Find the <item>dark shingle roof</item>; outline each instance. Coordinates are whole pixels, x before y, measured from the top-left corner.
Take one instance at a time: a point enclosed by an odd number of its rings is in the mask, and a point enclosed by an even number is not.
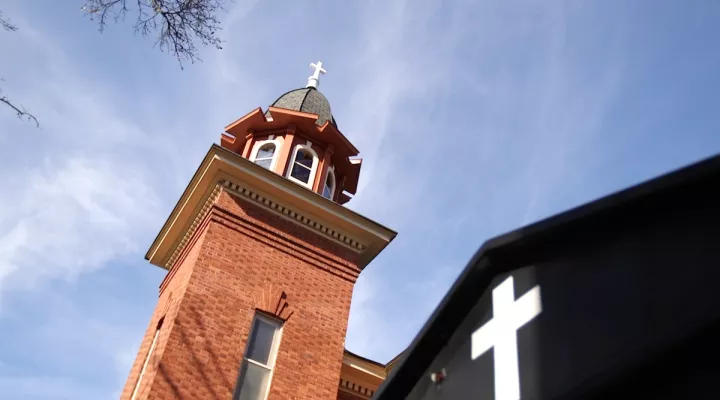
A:
[[[329,102],[326,97],[315,88],[302,88],[293,90],[286,93],[276,100],[271,106],[274,107],[309,113],[317,114],[319,117],[316,123],[322,126],[328,119],[336,128],[337,125],[331,113]]]

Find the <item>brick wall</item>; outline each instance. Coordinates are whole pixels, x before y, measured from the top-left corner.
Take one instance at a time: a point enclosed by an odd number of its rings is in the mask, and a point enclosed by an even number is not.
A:
[[[130,372],[128,379],[121,395],[121,399],[130,399],[133,390],[138,381],[141,370],[149,351],[159,320],[164,317],[164,319],[153,354],[150,359],[141,383],[138,389],[137,399],[144,399],[150,388],[149,382],[154,382],[158,371],[158,364],[168,343],[173,325],[180,307],[180,302],[186,291],[194,265],[200,253],[205,236],[205,231],[199,229],[193,244],[178,263],[176,268],[168,274],[163,283],[163,290],[160,295],[158,302],[142,341],[138,354]],[[165,373],[161,370],[160,376]]]
[[[253,315],[256,309],[275,314],[281,293],[287,294],[279,317],[286,319],[278,352],[269,399],[336,399],[353,285],[359,273],[353,252],[253,204],[222,191],[186,253],[163,282],[160,298],[122,396],[129,399],[153,337],[157,322],[164,314],[165,318],[156,349],[143,379],[139,399],[229,399],[234,390]]]

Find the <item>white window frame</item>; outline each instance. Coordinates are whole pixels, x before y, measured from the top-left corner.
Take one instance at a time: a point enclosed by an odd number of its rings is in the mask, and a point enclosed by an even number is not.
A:
[[[275,365],[283,330],[283,323],[281,320],[264,315],[260,312],[256,312],[251,325],[245,350],[240,365],[240,370],[242,373],[243,364],[247,362],[265,369],[269,371],[267,386],[265,389],[265,393],[264,400],[266,400],[269,395],[274,373]],[[257,320],[261,320],[277,327],[271,347],[267,365],[246,357],[250,348],[250,339]],[[244,378],[239,376],[233,396],[233,399],[241,395],[242,387],[238,387],[240,379]]]
[[[275,151],[272,158],[269,170],[274,171],[276,167],[279,157],[280,152],[283,144],[282,137],[274,137],[274,135],[265,140],[259,141],[255,143],[251,152],[250,161],[255,163],[258,153],[261,147],[267,144],[275,144]]]
[[[164,321],[164,317],[159,320],[159,321],[156,327],[155,333],[154,333],[150,348],[147,354],[145,359],[141,370],[131,395],[131,400],[135,400],[137,395],[149,362],[151,359],[154,353],[159,335],[161,329]]]
[[[288,165],[286,176],[290,180],[308,188],[312,190],[319,160],[317,153],[312,149],[311,145],[300,144],[295,147],[290,162]],[[300,150],[305,150],[310,152],[313,157],[313,161],[308,182],[306,183],[292,176],[292,171],[294,167],[296,156]]]
[[[337,186],[337,177],[335,174],[335,168],[334,166],[330,166],[327,170],[327,172],[324,180],[322,185],[321,192],[320,194],[324,197],[325,188],[327,183],[328,177],[332,175],[332,179],[331,196],[328,200],[333,200]]]

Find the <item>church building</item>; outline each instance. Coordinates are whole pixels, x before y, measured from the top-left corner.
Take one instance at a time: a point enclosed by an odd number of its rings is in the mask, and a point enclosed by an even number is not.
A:
[[[368,400],[387,376],[398,357],[384,365],[344,350],[353,287],[361,272],[394,238],[397,233],[343,206],[356,193],[361,166],[358,149],[342,134],[325,97],[318,89],[322,63],[317,63],[306,87],[289,91],[278,98],[267,110],[256,109],[227,126],[219,144],[213,144],[145,256],[150,263],[168,271],[159,288],[159,298],[121,396],[123,400],[157,399],[312,400]]]

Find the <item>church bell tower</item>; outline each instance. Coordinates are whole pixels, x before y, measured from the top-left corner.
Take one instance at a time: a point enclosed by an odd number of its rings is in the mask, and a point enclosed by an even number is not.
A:
[[[169,271],[159,287],[159,299],[120,399],[240,399],[244,400],[295,399],[300,400],[337,399],[353,285],[364,267],[393,239],[397,233],[342,206],[356,193],[361,164],[356,147],[340,132],[326,97],[318,90],[320,74],[326,73],[318,61],[306,87],[286,92],[266,110],[256,109],[227,126],[218,146],[213,144],[145,256],[151,264]]]

